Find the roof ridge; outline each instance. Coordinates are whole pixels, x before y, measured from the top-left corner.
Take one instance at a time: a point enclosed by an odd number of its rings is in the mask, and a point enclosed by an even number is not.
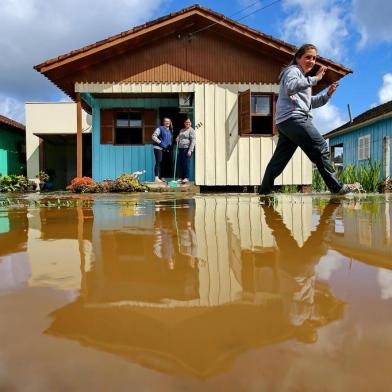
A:
[[[96,42],[45,61],[42,63],[34,66],[33,68],[41,73],[41,69],[81,53],[86,52],[92,49],[114,41],[120,38],[133,34],[146,28],[160,23],[169,19],[195,10],[210,14],[214,17],[225,21],[254,35],[257,37],[265,39],[278,46],[278,49],[283,50],[285,49],[294,52],[296,48],[295,46],[291,44],[267,34],[236,21],[228,17],[209,8],[204,7],[198,4],[194,4],[177,11],[168,14],[134,27],[130,29]],[[351,74],[352,70],[342,65],[324,57],[319,58],[327,62],[334,66],[345,70],[347,72]]]

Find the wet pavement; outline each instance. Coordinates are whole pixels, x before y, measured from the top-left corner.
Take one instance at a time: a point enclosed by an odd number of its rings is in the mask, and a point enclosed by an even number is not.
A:
[[[282,195],[262,205],[255,195],[186,195],[168,194],[58,196],[0,197],[0,391],[217,391],[385,391],[390,389],[392,344],[392,196],[363,196],[338,198]]]

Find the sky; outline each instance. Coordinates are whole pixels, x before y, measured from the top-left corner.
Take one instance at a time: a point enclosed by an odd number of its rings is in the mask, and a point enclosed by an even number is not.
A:
[[[352,69],[354,73],[344,78],[330,103],[322,108],[314,110],[315,123],[323,134],[348,121],[347,103],[351,105],[353,117],[371,108],[392,99],[392,0],[234,0],[230,1],[214,0],[199,0],[199,4],[212,9],[253,28],[297,46],[306,43],[314,43],[318,48],[319,54]],[[193,1],[167,0],[0,0],[0,114],[24,123],[24,103],[37,101],[52,102],[69,100],[64,94],[43,76],[34,70],[33,66],[46,60],[100,40],[193,4]]]

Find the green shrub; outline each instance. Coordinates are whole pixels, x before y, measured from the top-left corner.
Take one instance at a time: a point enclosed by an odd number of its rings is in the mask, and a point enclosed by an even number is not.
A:
[[[8,176],[4,176],[0,178],[0,192],[25,192],[30,191],[34,189],[34,184],[28,180],[26,176],[20,175],[10,175]]]
[[[312,177],[312,191],[315,192],[326,192],[327,190],[326,184],[325,183],[323,179],[318,170],[314,168],[313,170]]]

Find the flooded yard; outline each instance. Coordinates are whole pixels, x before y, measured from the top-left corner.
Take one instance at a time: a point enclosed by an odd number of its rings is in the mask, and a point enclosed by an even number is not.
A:
[[[280,195],[270,203],[261,204],[256,195],[177,195],[169,194],[87,195],[55,198],[48,196],[0,198],[0,391],[217,391],[384,391],[390,389],[392,346],[392,196],[358,196],[351,198]]]

